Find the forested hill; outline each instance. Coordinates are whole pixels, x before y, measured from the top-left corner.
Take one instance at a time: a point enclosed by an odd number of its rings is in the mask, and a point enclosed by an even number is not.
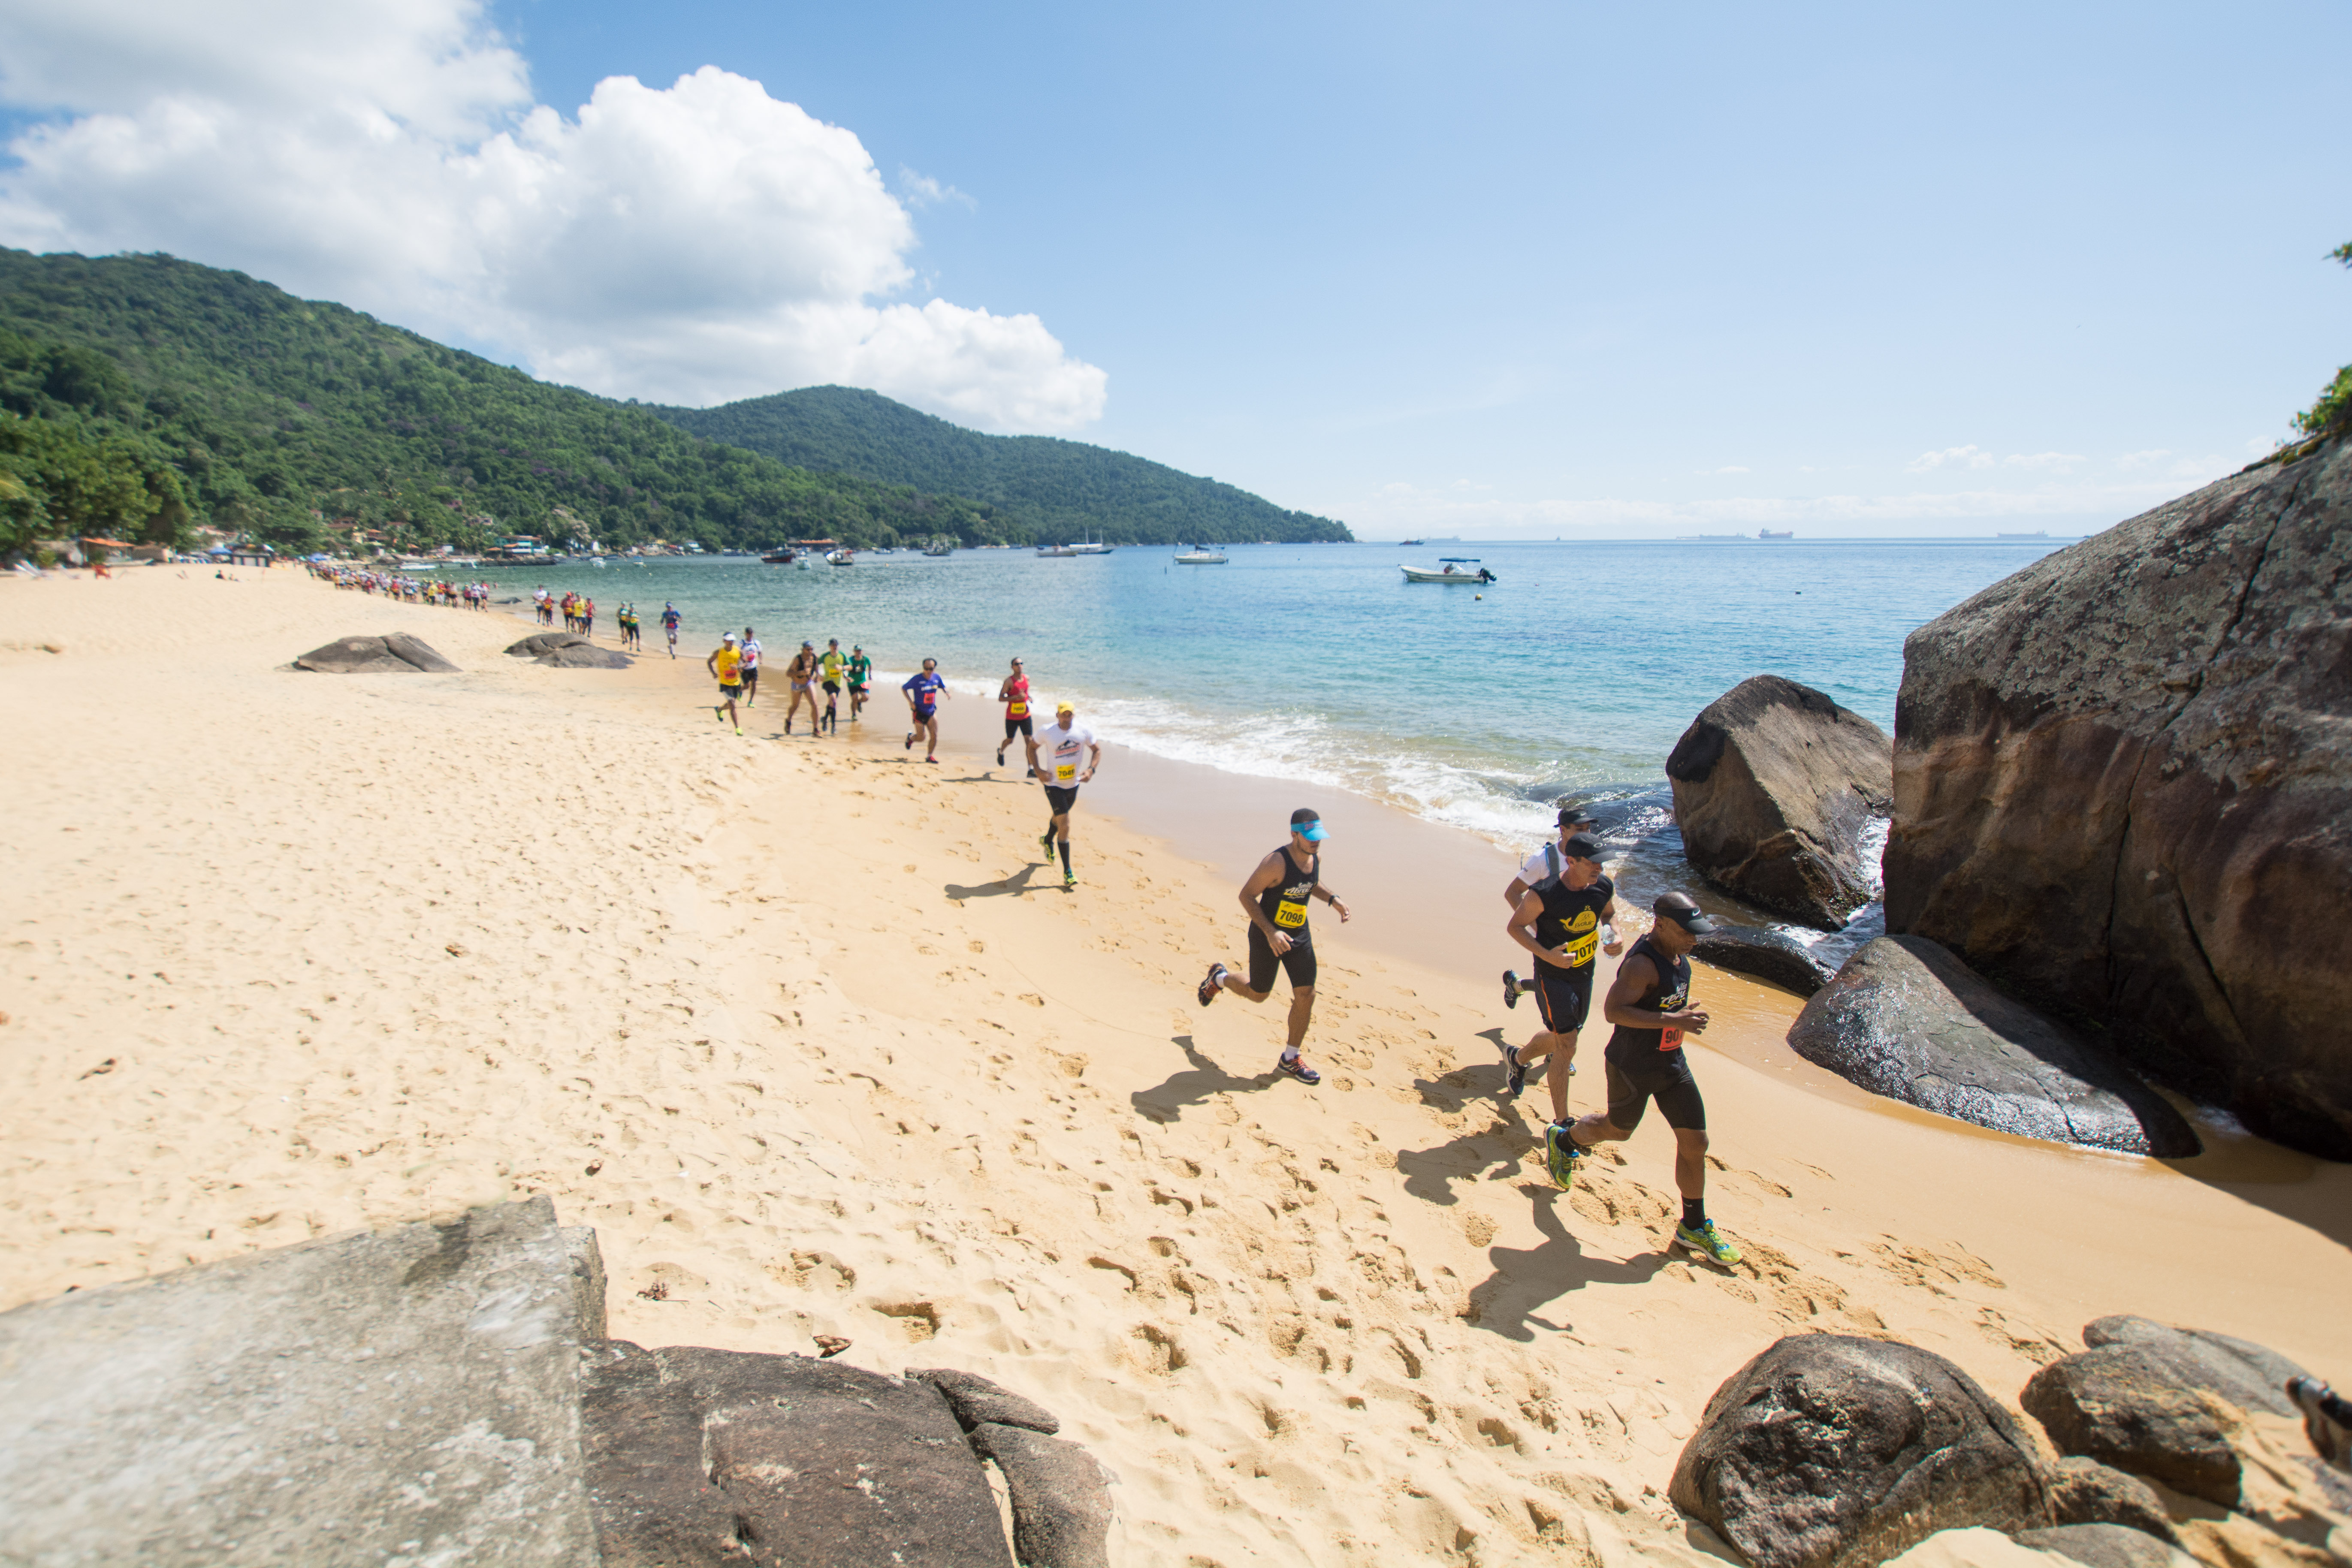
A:
[[[1044,541],[1076,539],[1084,532],[1118,543],[1265,540],[1349,540],[1347,527],[1328,517],[1285,510],[1249,492],[1109,449],[1051,437],[982,435],[867,391],[826,385],[747,400],[708,410],[661,407],[656,411],[688,431],[795,465],[970,497],[992,506]]]
[[[68,534],[169,541],[203,521],[247,531],[288,549],[343,541],[366,528],[402,549],[446,541],[477,548],[507,532],[623,546],[657,538],[720,549],[825,534],[861,545],[950,535],[969,543],[1024,538],[984,504],[844,475],[824,475],[694,436],[647,410],[547,383],[336,305],[306,301],[246,276],[159,256],[41,256],[0,247],[0,552],[34,538]]]

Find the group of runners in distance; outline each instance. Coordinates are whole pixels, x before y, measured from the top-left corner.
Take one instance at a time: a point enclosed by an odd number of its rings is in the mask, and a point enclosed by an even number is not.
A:
[[[311,576],[331,582],[335,587],[428,606],[488,611],[491,591],[488,585],[479,582],[460,584],[443,580],[420,579],[341,566],[309,563]]]

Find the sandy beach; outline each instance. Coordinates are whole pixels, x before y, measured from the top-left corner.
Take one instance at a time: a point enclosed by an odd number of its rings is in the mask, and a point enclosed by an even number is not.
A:
[[[1076,820],[1077,890],[1045,872],[1038,789],[992,763],[995,705],[956,697],[939,768],[901,748],[903,704],[880,691],[860,735],[779,741],[787,627],[766,634],[772,685],[740,738],[712,720],[701,645],[617,672],[546,670],[499,653],[530,628],[513,617],[394,605],[278,571],[158,569],[0,582],[0,709],[11,839],[0,925],[0,1308],[251,1249],[545,1191],[567,1223],[595,1225],[612,1276],[612,1333],[642,1343],[798,1352],[834,1333],[864,1367],[967,1367],[1041,1399],[1118,1475],[1115,1560],[1132,1564],[1708,1561],[1664,1496],[1676,1453],[1717,1384],[1779,1335],[1808,1331],[1893,1335],[1949,1356],[2005,1402],[2092,1317],[2126,1312],[2241,1335],[2352,1381],[2352,1171],[2224,1133],[2201,1159],[2161,1164],[2031,1144],[1873,1100],[1789,1056],[1792,996],[1702,967],[1694,998],[1717,1019],[1694,1054],[1715,1140],[1709,1207],[1748,1256],[1728,1272],[1671,1258],[1671,1137],[1654,1115],[1570,1195],[1542,1178],[1540,1090],[1505,1104],[1496,1037],[1524,1040],[1534,1009],[1502,1009],[1504,850],[1377,806],[1110,750]],[[1332,821],[1326,877],[1362,915],[1344,928],[1318,910],[1318,1089],[1275,1076],[1284,1004],[1194,1003],[1202,968],[1244,951],[1234,888],[1301,803]],[[343,677],[290,672],[289,659],[340,634],[418,634],[466,673]],[[1574,1103],[1593,1108],[1601,1025]]]

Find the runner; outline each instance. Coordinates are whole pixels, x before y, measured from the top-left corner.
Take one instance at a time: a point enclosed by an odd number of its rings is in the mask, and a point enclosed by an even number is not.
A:
[[[1515,912],[1528,891],[1547,880],[1557,880],[1565,867],[1560,847],[1570,837],[1580,832],[1590,832],[1595,824],[1592,815],[1581,806],[1562,804],[1558,814],[1558,841],[1540,845],[1525,859],[1505,894],[1507,905]],[[1519,996],[1536,989],[1535,977],[1521,979],[1513,968],[1504,971],[1504,998],[1506,1009],[1515,1009]]]
[[[552,624],[552,609],[549,590],[542,584],[534,590],[532,597],[538,622],[542,624]]]
[[[852,654],[847,664],[847,685],[852,705],[852,718],[854,723],[860,719],[863,706],[867,697],[872,666],[871,662],[862,652],[862,646],[853,645]]]
[[[616,616],[622,631],[624,645],[627,649],[642,652],[640,619],[633,602],[623,604]]]
[[[1311,941],[1307,905],[1319,894],[1345,924],[1350,918],[1347,905],[1320,883],[1319,846],[1328,837],[1315,810],[1303,808],[1292,812],[1290,841],[1268,853],[1240,890],[1239,900],[1249,918],[1249,977],[1246,984],[1220,962],[1213,963],[1195,997],[1206,1008],[1223,988],[1255,1004],[1268,998],[1278,967],[1293,985],[1286,1040],[1276,1071],[1313,1086],[1321,1076],[1299,1053],[1311,1017],[1318,965]]]
[[[760,674],[761,645],[756,639],[753,628],[747,624],[743,631],[740,643],[742,681],[745,706],[755,706],[756,693]]]
[[[721,646],[708,656],[707,664],[718,680],[722,702],[713,712],[734,725],[737,734],[742,734],[736,706],[740,691],[740,655],[736,646],[736,635],[731,632],[723,634]]]
[[[939,733],[937,705],[943,697],[952,697],[944,679],[936,673],[936,660],[925,658],[919,673],[902,684],[902,690],[907,696],[914,727],[906,736],[906,748],[909,750],[919,737],[928,737],[926,762],[935,764]]]
[[[1601,846],[1591,836],[1579,832],[1561,843],[1562,871],[1528,890],[1506,926],[1511,938],[1535,955],[1537,996],[1544,1027],[1522,1048],[1503,1047],[1507,1073],[1505,1097],[1516,1100],[1534,1062],[1551,1058],[1547,1078],[1554,1124],[1567,1121],[1568,1076],[1574,1071],[1578,1037],[1590,1011],[1598,946],[1614,956],[1622,950],[1613,923],[1613,885],[1601,867]]]
[[[811,735],[821,738],[820,716],[814,686],[817,664],[812,643],[805,640],[788,664],[786,672],[790,686],[790,702],[783,733],[788,734],[804,699],[807,703],[811,716]]]
[[[1042,779],[1049,808],[1049,825],[1039,841],[1050,857],[1058,840],[1066,891],[1077,885],[1071,865],[1069,815],[1075,805],[1079,786],[1090,780],[1099,765],[1102,747],[1091,730],[1076,723],[1073,704],[1064,701],[1056,706],[1056,722],[1026,742],[1031,776]]]
[[[674,660],[677,655],[677,644],[681,618],[672,602],[667,601],[660,619],[667,634],[669,656]]]
[[[819,656],[818,664],[821,686],[825,695],[825,705],[822,721],[823,730],[837,734],[837,703],[844,678],[845,659],[840,652],[837,639],[829,639],[825,652]]]
[[[1011,660],[1011,673],[1000,685],[999,700],[1006,703],[1004,737],[996,752],[996,766],[1003,767],[1004,753],[1016,733],[1023,736],[1030,761],[1026,777],[1035,778],[1034,733],[1030,705],[1030,686],[1020,658]]]
[[[1564,1189],[1572,1185],[1577,1162],[1593,1144],[1626,1139],[1639,1124],[1653,1097],[1677,1140],[1675,1172],[1684,1207],[1673,1242],[1727,1266],[1740,1261],[1741,1254],[1704,1213],[1707,1138],[1704,1103],[1687,1061],[1682,1039],[1706,1030],[1710,1015],[1689,1006],[1690,967],[1687,956],[1700,936],[1717,928],[1686,894],[1668,893],[1655,900],[1654,929],[1636,942],[1622,964],[1603,1006],[1604,1018],[1616,1027],[1604,1052],[1608,1107],[1570,1124],[1562,1118],[1546,1129],[1547,1166],[1555,1184]]]

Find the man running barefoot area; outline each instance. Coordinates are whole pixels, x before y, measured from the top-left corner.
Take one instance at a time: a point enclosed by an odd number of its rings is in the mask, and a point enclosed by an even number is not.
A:
[[[722,701],[713,711],[724,721],[733,725],[737,734],[742,733],[736,706],[741,694],[741,659],[733,632],[723,633],[722,644],[708,657],[707,665],[717,679]]]
[[[1655,900],[1654,928],[1629,951],[1604,1001],[1604,1018],[1616,1028],[1604,1052],[1608,1108],[1569,1124],[1558,1121],[1546,1130],[1548,1168],[1556,1185],[1565,1188],[1573,1182],[1576,1161],[1593,1145],[1629,1137],[1653,1098],[1676,1138],[1675,1177],[1684,1205],[1674,1242],[1725,1265],[1739,1262],[1741,1254],[1705,1214],[1706,1156],[1708,1146],[1704,1103],[1683,1049],[1684,1037],[1705,1031],[1709,1015],[1689,1006],[1690,966],[1688,956],[1698,936],[1717,928],[1687,895],[1671,892]]]
[[[908,698],[913,727],[906,737],[906,748],[910,750],[918,738],[927,739],[926,762],[936,764],[939,730],[937,716],[938,703],[951,695],[943,677],[938,674],[936,659],[925,658],[919,672],[902,684],[902,690]]]
[[[1568,1084],[1580,1034],[1590,1010],[1598,949],[1615,956],[1622,950],[1614,928],[1613,884],[1601,868],[1601,846],[1590,835],[1578,833],[1559,846],[1560,869],[1527,892],[1506,926],[1510,938],[1535,955],[1534,984],[1543,1026],[1524,1047],[1505,1047],[1507,1097],[1517,1099],[1533,1065],[1549,1058],[1547,1079],[1553,1124],[1567,1123]]]
[[[751,625],[744,627],[739,648],[741,655],[741,683],[743,686],[745,706],[755,706],[762,650]]]
[[[1530,887],[1560,876],[1565,860],[1561,849],[1569,838],[1580,832],[1592,834],[1596,823],[1590,811],[1580,806],[1562,804],[1558,811],[1558,841],[1538,846],[1526,858],[1504,894],[1507,906],[1515,912]],[[1505,1007],[1515,1008],[1520,996],[1537,989],[1533,976],[1522,980],[1513,969],[1504,971]]]
[[[872,666],[870,659],[863,653],[862,645],[853,645],[846,674],[853,722],[858,722],[868,694]]]
[[[999,700],[1006,704],[1004,734],[996,753],[996,765],[1002,767],[1004,762],[1004,754],[1016,734],[1024,737],[1024,748],[1030,755],[1028,777],[1035,777],[1034,735],[1030,701],[1030,686],[1020,658],[1011,660],[1011,672],[1000,686]]]
[[[1066,890],[1076,886],[1071,861],[1070,818],[1081,785],[1090,780],[1099,765],[1101,747],[1092,730],[1076,723],[1074,705],[1065,701],[1057,706],[1055,724],[1039,732],[1027,745],[1031,774],[1042,779],[1049,809],[1049,824],[1039,841],[1050,856],[1058,841]]]
[[[1308,919],[1308,904],[1319,895],[1345,924],[1350,916],[1346,904],[1319,883],[1319,845],[1328,837],[1317,811],[1304,808],[1292,812],[1289,841],[1268,853],[1240,890],[1239,900],[1248,916],[1249,977],[1246,984],[1220,962],[1213,964],[1196,993],[1201,1006],[1207,1007],[1221,990],[1228,990],[1253,1003],[1263,1002],[1271,993],[1278,967],[1293,986],[1286,1041],[1276,1070],[1310,1085],[1320,1083],[1320,1073],[1305,1061],[1300,1051],[1311,1019],[1317,967]]]

